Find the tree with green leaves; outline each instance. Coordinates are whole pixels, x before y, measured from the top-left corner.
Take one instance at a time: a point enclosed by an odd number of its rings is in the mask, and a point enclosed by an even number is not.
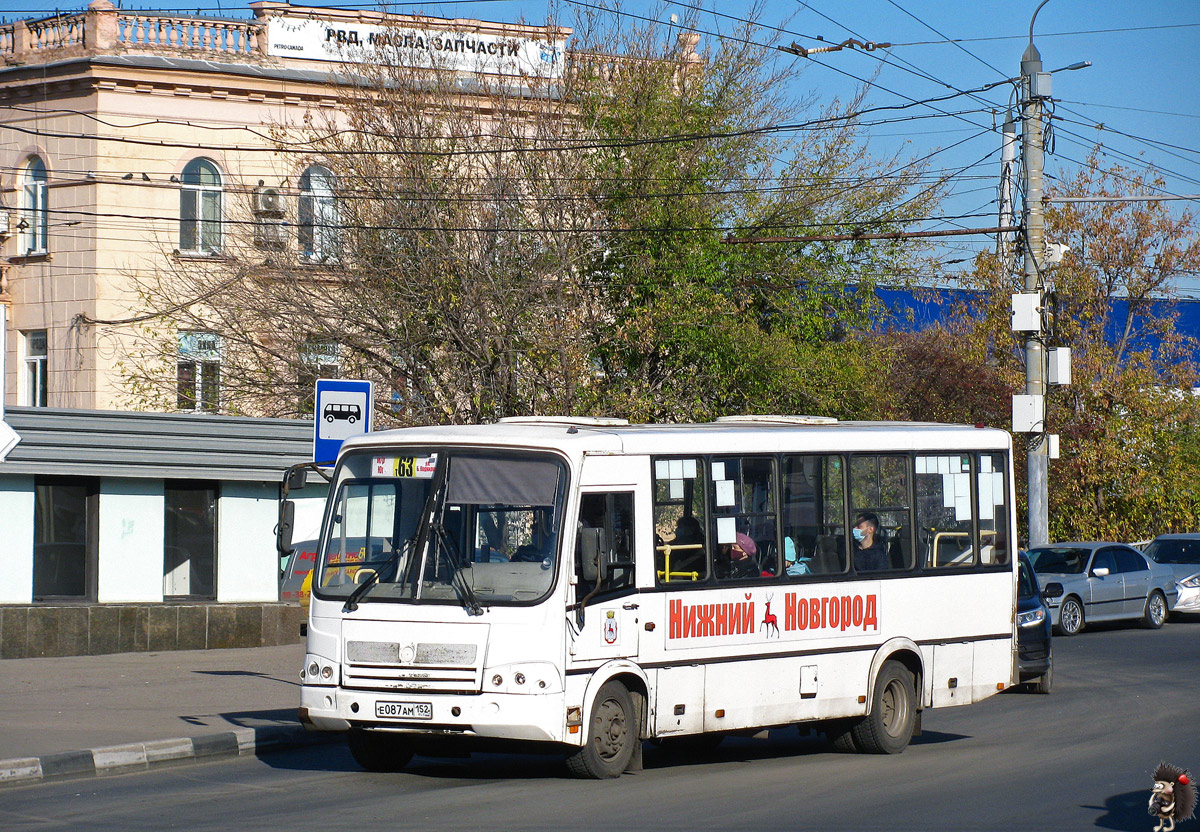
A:
[[[1136,539],[1171,531],[1193,530],[1200,511],[1200,398],[1195,395],[1200,344],[1177,329],[1172,300],[1178,297],[1179,280],[1200,270],[1200,224],[1192,211],[1153,201],[1051,202],[1046,218],[1048,239],[1071,247],[1062,261],[1048,272],[1048,345],[1072,348],[1072,384],[1051,389],[1047,401],[1048,430],[1061,436],[1061,459],[1051,461],[1049,485],[1051,539]],[[1006,382],[1009,394],[1023,391],[1024,356],[1009,328],[1009,300],[1019,281],[993,256],[987,253],[978,259],[969,284],[980,291],[979,300],[954,320],[955,331],[988,375]],[[1105,164],[1096,150],[1081,171],[1050,192],[1051,197],[1118,197],[1162,193],[1163,182],[1155,172]],[[1007,427],[1005,414],[996,412],[996,426]],[[1020,448],[1018,470],[1025,464]]]
[[[141,283],[145,337],[125,365],[132,392],[143,401],[169,402],[174,392],[172,330],[213,333],[221,342],[223,411],[301,416],[311,410],[311,379],[330,370],[376,380],[383,424],[482,422],[506,416],[563,413],[613,415],[648,421],[702,419],[743,412],[804,412],[838,416],[873,415],[878,409],[877,352],[863,337],[876,304],[870,285],[881,271],[910,271],[919,249],[910,244],[831,243],[743,245],[726,237],[896,229],[927,213],[939,197],[937,186],[913,190],[924,169],[918,163],[870,158],[857,132],[858,99],[821,108],[788,97],[799,66],[769,46],[769,32],[750,24],[697,50],[698,40],[652,23],[631,27],[627,18],[595,14],[581,18],[560,74],[517,68],[507,75],[406,61],[401,54],[346,64],[338,85],[339,108],[273,128],[279,154],[294,168],[297,155],[321,176],[334,208],[305,216],[303,198],[289,204],[289,220],[322,244],[319,258],[289,245],[265,251],[251,221],[229,235],[220,259],[173,261]]]

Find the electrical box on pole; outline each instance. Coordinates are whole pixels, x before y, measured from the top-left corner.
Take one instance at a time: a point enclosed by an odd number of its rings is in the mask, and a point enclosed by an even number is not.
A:
[[[1012,397],[1012,429],[1014,433],[1040,433],[1044,431],[1044,397],[1040,395],[1017,394]]]
[[[1067,347],[1059,347],[1047,350],[1047,363],[1048,367],[1047,380],[1050,385],[1064,386],[1071,384],[1071,350]]]
[[[1016,332],[1039,332],[1042,327],[1042,298],[1039,292],[1024,293],[1014,294],[1011,299],[1012,330]]]
[[[1030,97],[1034,99],[1045,98],[1050,98],[1052,94],[1051,90],[1052,88],[1051,73],[1047,72],[1036,72],[1029,75],[1029,81]]]

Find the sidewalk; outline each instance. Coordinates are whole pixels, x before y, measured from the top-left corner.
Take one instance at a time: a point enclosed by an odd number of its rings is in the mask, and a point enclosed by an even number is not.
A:
[[[333,735],[309,734],[298,724],[299,674],[304,655],[303,643],[275,647],[0,660],[0,786],[62,776],[86,776],[222,754],[252,753],[264,747],[316,741]]]

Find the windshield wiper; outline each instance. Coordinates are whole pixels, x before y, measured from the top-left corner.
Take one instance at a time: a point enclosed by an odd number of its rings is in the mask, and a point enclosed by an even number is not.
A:
[[[380,579],[382,572],[394,566],[410,545],[411,541],[408,541],[398,549],[394,551],[392,555],[380,568],[373,570],[371,575],[356,587],[347,598],[343,607],[343,612],[354,612],[358,607],[358,602]]]
[[[477,595],[463,573],[463,568],[446,542],[445,530],[441,523],[434,523],[431,527],[431,532],[436,538],[439,555],[444,554],[452,572],[452,581],[456,581],[463,604],[469,615],[474,616],[482,615],[484,611]]]

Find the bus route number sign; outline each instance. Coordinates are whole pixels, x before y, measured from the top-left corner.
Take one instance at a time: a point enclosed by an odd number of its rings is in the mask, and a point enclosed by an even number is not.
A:
[[[428,479],[433,477],[436,467],[436,454],[426,457],[374,457],[372,471],[374,476]]]

